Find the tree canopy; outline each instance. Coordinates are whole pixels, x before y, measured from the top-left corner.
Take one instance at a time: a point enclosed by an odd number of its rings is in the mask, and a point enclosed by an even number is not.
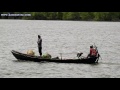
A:
[[[31,16],[0,16],[0,19],[18,19],[33,20],[80,20],[84,21],[82,20],[87,21],[120,21],[120,12],[0,12],[0,14],[9,14],[7,13],[12,14],[31,14]]]

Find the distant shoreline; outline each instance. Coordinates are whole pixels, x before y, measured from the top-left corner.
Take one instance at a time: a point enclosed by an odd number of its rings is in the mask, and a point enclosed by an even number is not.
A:
[[[89,20],[43,20],[41,19],[40,21],[81,21],[85,22],[83,21],[88,22],[120,22],[120,20],[112,21],[101,21]],[[29,21],[30,20],[34,21],[38,21],[40,20],[35,19],[37,20],[33,19],[0,19],[1,20],[24,20]]]

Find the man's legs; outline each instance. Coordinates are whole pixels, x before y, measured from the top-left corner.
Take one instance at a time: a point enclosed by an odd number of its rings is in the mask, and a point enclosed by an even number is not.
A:
[[[39,47],[39,53],[41,57],[42,55],[42,47]]]

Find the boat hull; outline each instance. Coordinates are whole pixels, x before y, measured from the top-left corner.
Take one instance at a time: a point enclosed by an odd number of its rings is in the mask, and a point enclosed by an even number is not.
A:
[[[48,59],[41,58],[40,56],[33,56],[21,53],[14,50],[11,51],[11,52],[16,59],[21,60],[31,61],[40,62],[50,62],[63,63],[84,63],[88,64],[95,63],[97,59],[97,57],[91,58],[75,59],[60,59],[56,58]]]

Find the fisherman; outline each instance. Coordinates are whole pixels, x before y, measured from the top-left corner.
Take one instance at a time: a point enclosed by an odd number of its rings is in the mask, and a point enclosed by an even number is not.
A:
[[[38,46],[38,50],[41,57],[42,55],[42,39],[40,35],[38,35],[38,40],[37,42]]]
[[[96,49],[93,48],[93,44],[91,47],[90,45],[90,52],[87,57],[87,58],[90,57],[96,57],[98,53]]]

